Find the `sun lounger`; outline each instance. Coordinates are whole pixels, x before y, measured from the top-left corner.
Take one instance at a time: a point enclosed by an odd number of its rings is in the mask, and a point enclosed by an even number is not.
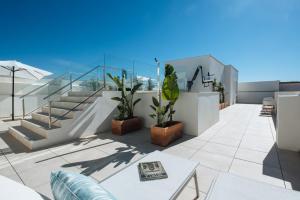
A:
[[[221,174],[212,185],[210,190],[205,200],[300,200],[300,192],[298,192],[279,187],[275,186],[265,183],[252,180],[227,173],[225,174]]]
[[[0,176],[0,199],[7,200],[43,200],[43,198],[36,192],[28,187],[14,181],[3,176]]]

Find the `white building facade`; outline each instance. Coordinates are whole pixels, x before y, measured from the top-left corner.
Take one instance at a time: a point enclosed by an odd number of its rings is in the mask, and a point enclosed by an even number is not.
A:
[[[190,90],[192,92],[209,92],[213,91],[212,82],[215,79],[217,83],[221,82],[223,84],[225,91],[225,102],[231,105],[236,103],[237,94],[238,86],[238,70],[234,66],[230,65],[226,65],[221,62],[214,57],[210,55],[203,55],[205,56],[200,56],[181,59],[171,60],[166,62],[167,64],[171,64],[175,69],[178,76],[178,80],[179,84],[181,90],[187,90],[188,85],[188,81],[192,80],[198,67],[202,67],[202,73],[200,69],[196,78],[193,82],[193,84]]]

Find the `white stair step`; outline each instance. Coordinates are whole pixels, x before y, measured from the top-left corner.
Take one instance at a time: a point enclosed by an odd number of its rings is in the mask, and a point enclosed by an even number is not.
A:
[[[62,116],[68,118],[73,118],[75,113],[69,109],[58,108],[52,107],[51,110],[51,114],[55,115],[56,116]],[[44,106],[43,108],[42,106],[42,111],[43,113],[47,113],[48,115],[49,111],[49,107],[48,106]]]
[[[53,125],[51,126],[53,127],[49,128],[48,124],[32,119],[28,119],[26,120],[22,120],[21,122],[21,126],[24,127],[29,130],[43,137],[48,138],[48,131],[56,128],[59,128]]]
[[[14,127],[10,127],[9,129],[9,133],[15,138],[23,144],[30,149],[32,149],[32,143],[35,141],[44,139],[45,138],[41,136],[36,134],[25,128],[21,126],[18,126]]]
[[[96,97],[92,97],[78,96],[61,96],[60,99],[60,101],[65,102],[69,102],[82,103],[80,102],[90,103],[94,102],[96,99]]]
[[[84,97],[88,97],[94,94],[96,92],[94,91],[70,91],[69,93],[68,91],[68,96]],[[98,97],[101,96],[102,96],[102,91],[98,91],[100,92],[97,92],[94,96]]]
[[[49,116],[45,114],[37,113],[32,113],[32,119],[48,124],[49,122]],[[61,122],[58,118],[54,117],[51,117],[52,126],[53,125],[59,127],[61,127]]]
[[[80,103],[69,102],[55,101],[56,102],[52,102],[51,106],[54,108],[70,109],[75,110],[81,110],[88,104],[84,103],[80,104]]]

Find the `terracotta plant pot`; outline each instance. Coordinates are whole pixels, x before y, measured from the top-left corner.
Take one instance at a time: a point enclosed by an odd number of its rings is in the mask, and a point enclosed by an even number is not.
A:
[[[130,119],[124,120],[112,120],[112,133],[118,135],[122,135],[131,132],[141,129],[143,124],[142,119],[138,117],[135,117]]]
[[[219,110],[221,110],[225,108],[225,103],[220,103],[219,106]]]
[[[151,139],[152,143],[157,145],[165,147],[173,141],[181,137],[182,137],[183,123],[181,122],[174,121],[170,123],[169,123],[167,127],[164,128],[155,126],[151,127]]]

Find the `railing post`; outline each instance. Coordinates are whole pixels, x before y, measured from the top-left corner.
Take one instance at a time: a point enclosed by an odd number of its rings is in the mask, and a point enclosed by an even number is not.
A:
[[[131,90],[133,87],[133,81],[134,75],[135,71],[134,73],[135,67],[135,61],[133,60],[132,66],[132,70],[131,83]]]
[[[70,73],[70,88],[72,91],[72,73]]]
[[[100,74],[99,70],[99,66],[98,65],[96,72],[96,86],[95,86],[97,91],[98,87],[100,84],[99,78]]]
[[[105,65],[103,68],[103,78],[104,88],[106,88],[106,78],[105,69]]]
[[[22,117],[24,120],[25,116],[25,100],[26,99],[22,98]]]
[[[49,117],[49,127],[50,129],[52,124],[51,117],[51,102],[52,102],[50,99],[49,104],[49,113],[48,111]]]
[[[104,84],[105,88],[106,86],[106,56],[104,53],[104,56],[103,65],[104,63],[103,68],[103,74],[104,78],[103,76]]]

